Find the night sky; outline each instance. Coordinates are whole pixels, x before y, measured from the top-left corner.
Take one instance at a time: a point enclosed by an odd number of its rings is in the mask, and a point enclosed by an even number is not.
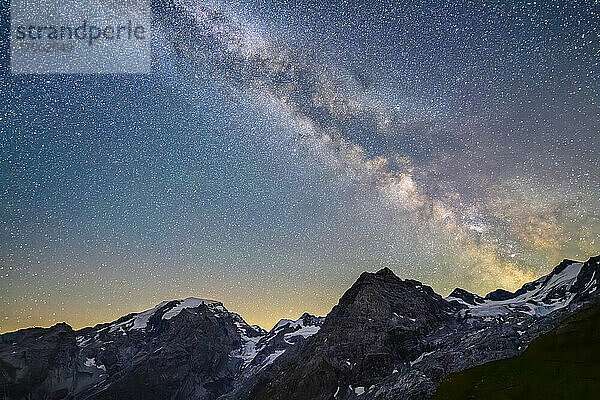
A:
[[[66,321],[75,328],[109,321],[127,313],[147,309],[164,300],[191,296],[219,300],[249,321],[268,329],[280,318],[300,316],[304,312],[325,315],[362,271],[388,267],[401,277],[421,280],[444,296],[457,286],[481,294],[500,287],[512,290],[546,272],[564,258],[585,259],[600,252],[600,31],[600,4],[596,1],[409,2],[389,1],[244,1],[154,0],[153,73],[146,75],[9,75],[8,10],[2,9],[0,110],[0,332]]]

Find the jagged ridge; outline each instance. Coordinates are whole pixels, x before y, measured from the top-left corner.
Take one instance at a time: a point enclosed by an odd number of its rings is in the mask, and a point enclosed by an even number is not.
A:
[[[387,268],[374,273],[363,273],[325,318],[304,314],[297,320],[281,320],[268,332],[259,327],[249,325],[237,314],[228,311],[221,302],[192,298],[164,302],[149,310],[125,316],[114,322],[74,331],[65,323],[49,328],[32,328],[0,335],[0,375],[10,398],[101,399],[138,398],[185,399],[363,399],[423,399],[432,395],[444,376],[492,361],[517,356],[523,352],[532,340],[550,331],[575,312],[600,303],[597,287],[600,265],[600,256],[581,263],[566,259],[550,273],[512,293],[495,291],[483,298],[458,288],[445,299],[418,281],[400,279]]]

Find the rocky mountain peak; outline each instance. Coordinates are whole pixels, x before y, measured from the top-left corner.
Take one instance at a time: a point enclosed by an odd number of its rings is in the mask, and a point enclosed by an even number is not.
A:
[[[389,268],[386,267],[381,269],[374,273],[370,272],[363,272],[355,282],[353,286],[363,285],[367,285],[384,282],[390,282],[402,280],[392,272]]]
[[[515,297],[515,294],[506,290],[502,289],[497,289],[487,294],[485,297],[486,300],[498,301],[507,300],[512,298]]]
[[[305,312],[297,320],[285,319],[281,319],[269,332],[269,336],[277,333],[284,328],[291,331],[295,331],[309,326],[320,327],[323,323],[325,317],[319,317]]]
[[[458,287],[444,300],[429,287],[413,280],[401,280],[388,269],[372,273],[364,272],[343,296],[327,317],[323,326],[301,349],[275,366],[266,379],[249,391],[251,399],[290,399],[329,398],[348,400],[359,398],[375,399],[392,398],[426,398],[433,393],[438,382],[448,373],[493,360],[516,356],[538,334],[546,332],[569,313],[598,301],[597,278],[600,274],[600,258],[583,263],[565,261],[551,273],[525,285],[515,293],[497,289],[483,298]]]
[[[570,265],[577,263],[577,261],[569,259],[564,259],[551,271],[550,275],[561,273],[566,268]]]
[[[452,292],[446,299],[449,301],[457,299],[461,300],[471,305],[480,304],[484,302],[484,299],[479,296],[479,295],[471,293],[463,289],[459,288],[455,288]]]
[[[332,313],[339,312],[343,309],[352,309],[351,313],[359,313],[370,314],[378,318],[390,318],[396,315],[408,315],[412,318],[420,318],[425,315],[430,316],[434,315],[442,317],[444,313],[451,310],[454,306],[449,304],[434,292],[432,288],[418,281],[409,279],[404,280],[395,275],[389,268],[383,268],[375,273],[363,272],[350,289],[346,291],[340,300],[338,306],[334,307]]]
[[[397,277],[392,270],[387,267],[384,267],[376,272],[375,275],[381,277],[386,277],[392,279],[397,278]]]
[[[167,398],[210,399],[293,399],[334,398],[338,400],[397,398],[424,398],[432,394],[440,380],[447,374],[491,361],[518,355],[534,339],[574,312],[600,303],[600,293],[597,289],[600,272],[599,255],[583,263],[565,259],[549,273],[515,291],[495,290],[484,298],[457,287],[445,300],[422,282],[397,277],[389,268],[363,273],[342,297],[326,318],[304,313],[296,320],[283,319],[267,332],[256,326],[248,325],[240,315],[230,312],[218,301],[195,298],[165,301],[148,310],[127,315],[115,321],[76,331],[64,323],[48,328],[30,328],[0,336],[0,365],[6,370],[11,398],[68,398],[94,400],[113,398]]]

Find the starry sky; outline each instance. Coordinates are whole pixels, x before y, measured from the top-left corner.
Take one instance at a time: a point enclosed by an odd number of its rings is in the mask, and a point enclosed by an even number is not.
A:
[[[401,277],[421,280],[445,296],[456,286],[481,294],[500,287],[512,290],[546,272],[564,258],[585,259],[600,252],[600,109],[599,105],[600,5],[597,1],[429,1],[153,0],[152,74],[14,75],[9,74],[8,11],[2,6],[0,118],[0,332],[65,321],[77,328],[115,319],[127,313],[150,308],[163,300],[192,296],[219,300],[249,321],[269,329],[279,318],[296,318],[306,311],[324,316],[362,271],[388,267]]]

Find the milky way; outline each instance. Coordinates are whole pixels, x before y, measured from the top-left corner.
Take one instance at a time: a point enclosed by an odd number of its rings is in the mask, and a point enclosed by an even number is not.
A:
[[[222,300],[227,307],[268,328],[280,318],[298,316],[304,311],[325,314],[361,271],[389,267],[402,277],[422,280],[444,295],[457,286],[483,294],[500,286],[511,290],[543,273],[564,258],[584,259],[600,251],[599,109],[598,104],[599,8],[594,2],[488,2],[484,5],[378,2],[216,2],[156,0],[153,5],[155,27],[153,74],[136,76],[11,76],[2,68],[2,223],[0,255],[2,331],[65,320],[80,327],[153,306],[164,299],[192,296]],[[7,46],[3,44],[2,66],[8,65]]]

